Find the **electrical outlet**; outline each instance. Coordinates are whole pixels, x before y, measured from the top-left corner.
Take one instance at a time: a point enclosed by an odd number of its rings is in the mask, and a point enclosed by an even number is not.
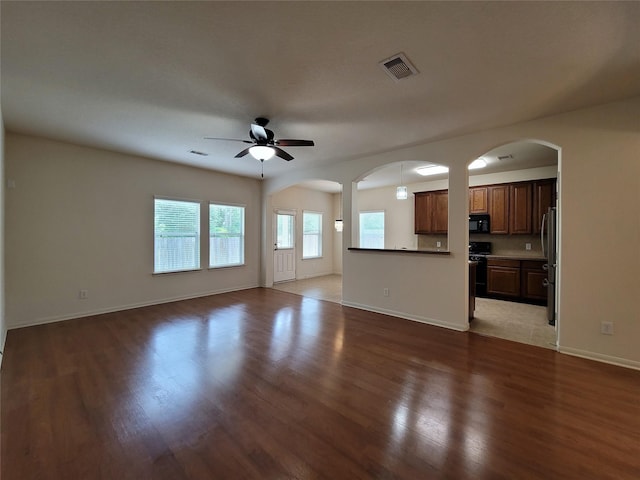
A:
[[[602,321],[601,324],[600,333],[604,335],[613,335],[613,322],[606,321]]]
[[[384,288],[383,291],[383,295],[386,297],[390,296],[389,295],[389,288]]]
[[[437,241],[436,243],[436,247],[439,248],[441,247],[441,241]]]
[[[84,300],[88,299],[88,290],[84,289],[80,289],[82,290],[79,290],[78,297],[79,299]]]
[[[528,251],[530,251],[532,247],[532,244],[530,243],[525,243],[525,249]]]

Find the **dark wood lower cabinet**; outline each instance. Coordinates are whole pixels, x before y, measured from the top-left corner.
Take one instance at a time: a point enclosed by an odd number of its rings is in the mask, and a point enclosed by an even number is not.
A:
[[[520,264],[519,260],[489,260],[487,267],[487,294],[494,295],[512,297],[516,298],[520,296]]]
[[[544,261],[522,261],[521,264],[521,296],[527,300],[539,300],[547,302],[547,288],[544,284],[547,277],[547,271],[543,270]]]
[[[543,282],[547,277],[547,272],[542,268],[546,261],[540,260],[496,259],[488,259],[487,266],[487,295],[498,298],[535,303],[546,303],[547,297],[547,290]]]

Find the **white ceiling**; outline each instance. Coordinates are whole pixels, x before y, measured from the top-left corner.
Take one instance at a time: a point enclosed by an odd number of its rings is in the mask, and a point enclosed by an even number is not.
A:
[[[290,163],[277,158],[265,163],[265,177],[272,177],[295,169],[327,164],[640,95],[640,2],[98,2],[1,2],[1,48],[2,114],[6,129],[259,178],[261,165],[250,157],[233,158],[246,144],[203,139],[207,136],[247,139],[250,122],[257,116],[267,116],[277,138],[314,139],[316,147],[284,148],[296,158]],[[416,76],[394,83],[377,63],[403,51],[421,73]],[[388,167],[396,183],[400,165]],[[205,158],[190,153],[190,149],[209,153]]]

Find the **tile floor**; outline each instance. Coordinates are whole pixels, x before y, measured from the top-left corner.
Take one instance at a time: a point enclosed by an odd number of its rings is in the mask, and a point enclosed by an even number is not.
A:
[[[474,319],[470,325],[470,331],[479,334],[497,337],[546,348],[555,349],[556,337],[555,328],[547,324],[546,315],[546,307],[484,298],[476,298],[476,306]],[[339,303],[342,301],[342,275],[328,275],[314,278],[274,284],[273,288],[303,296]]]
[[[546,307],[485,298],[476,298],[476,306],[474,318],[470,325],[470,331],[472,332],[552,349],[556,349],[556,332],[553,326],[548,325],[546,314]]]
[[[328,275],[300,280],[278,283],[273,285],[274,290],[275,289],[292,293],[307,297],[330,301],[336,303],[342,303],[342,275]]]

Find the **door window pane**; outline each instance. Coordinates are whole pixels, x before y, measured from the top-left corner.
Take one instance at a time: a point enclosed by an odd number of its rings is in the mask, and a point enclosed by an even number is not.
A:
[[[279,249],[292,248],[294,247],[294,216],[289,214],[277,214],[276,242]]]

